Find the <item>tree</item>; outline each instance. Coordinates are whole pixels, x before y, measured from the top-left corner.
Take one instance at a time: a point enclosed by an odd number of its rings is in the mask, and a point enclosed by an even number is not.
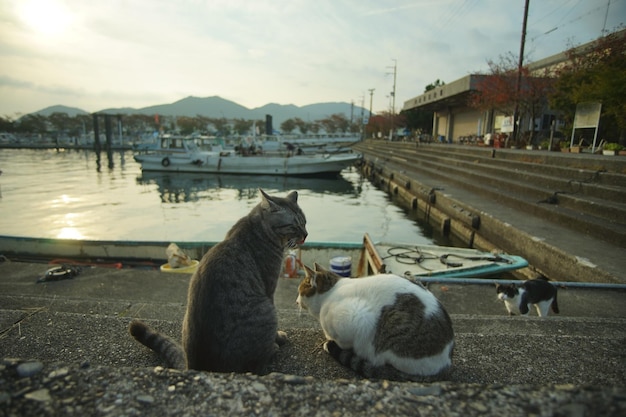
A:
[[[313,123],[309,123],[309,130],[314,134],[318,134],[321,129],[321,124],[320,126],[319,122],[311,122]]]
[[[624,98],[626,94],[626,30],[622,30],[607,35],[593,42],[589,49],[584,49],[572,47],[566,53],[569,60],[556,73],[558,78],[555,84],[553,92],[550,96],[550,103],[553,108],[563,111],[566,117],[566,122],[572,123],[577,103],[593,101],[602,103],[601,126],[602,133],[608,137],[619,137],[620,143],[624,144],[626,140],[626,102]]]
[[[37,114],[28,114],[19,119],[17,123],[18,125],[17,131],[21,133],[39,134],[43,134],[47,133],[47,117]]]
[[[326,118],[314,122],[326,131],[326,133],[333,133],[340,132],[345,133],[351,130],[351,124],[344,114],[338,113],[330,116]],[[317,133],[317,128],[312,125],[311,130],[315,133]]]
[[[233,128],[235,133],[242,135],[249,133],[254,122],[250,120],[246,120],[241,118],[239,119],[235,119]]]
[[[424,111],[419,109],[413,109],[401,112],[400,114],[406,122],[406,127],[412,130],[417,131],[424,133],[432,134],[433,119],[434,113],[433,111]]]
[[[52,126],[57,136],[64,132],[68,129],[70,122],[70,117],[67,113],[55,112],[48,116],[48,121]]]
[[[10,117],[6,116],[4,117],[0,116],[0,131],[3,132],[14,132],[15,128],[15,124],[13,120]]]
[[[545,73],[541,76],[531,75],[530,70],[527,66],[518,69],[517,58],[510,54],[501,56],[499,62],[488,60],[490,72],[479,79],[476,85],[476,89],[472,92],[468,101],[469,106],[483,110],[494,110],[508,116],[513,115],[517,106],[521,121],[526,115],[532,120],[529,140],[531,140],[534,132],[534,121],[536,117],[547,104],[546,97],[551,93],[554,80]],[[521,71],[521,83],[518,90],[517,85],[518,71]]]
[[[425,93],[437,87],[439,87],[445,85],[445,82],[438,79],[433,83],[429,84],[425,87],[424,92]]]
[[[198,130],[198,124],[196,119],[191,117],[183,116],[178,116],[176,119],[176,124],[179,130],[180,134],[185,135],[190,135]]]
[[[219,136],[228,136],[230,133],[230,126],[228,125],[228,121],[226,118],[222,117],[223,118],[219,118],[211,119],[211,122],[215,127]]]
[[[294,119],[287,119],[281,123],[280,128],[282,132],[288,134],[292,133],[296,126]]]
[[[310,127],[310,123],[308,123],[301,119],[297,117],[293,120],[298,128],[298,129],[304,136],[309,131]]]

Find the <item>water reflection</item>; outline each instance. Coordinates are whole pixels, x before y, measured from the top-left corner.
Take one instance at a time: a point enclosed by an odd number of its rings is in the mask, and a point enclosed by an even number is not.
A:
[[[271,193],[296,190],[300,192],[309,191],[319,194],[351,195],[358,196],[361,191],[361,187],[340,176],[334,179],[322,178],[309,178],[263,175],[229,175],[147,172],[143,172],[137,178],[137,183],[143,185],[157,184],[160,200],[164,203],[178,203],[195,202],[201,200],[221,200],[225,199],[223,190],[237,190],[237,200],[253,200],[258,198],[258,189],[261,188]],[[230,199],[233,194],[229,194]]]

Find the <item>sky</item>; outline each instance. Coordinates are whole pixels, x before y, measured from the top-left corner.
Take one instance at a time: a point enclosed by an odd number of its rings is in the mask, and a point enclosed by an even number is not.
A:
[[[326,102],[348,102],[371,110],[400,112],[404,102],[424,92],[424,88],[438,79],[450,83],[471,73],[488,71],[487,62],[511,53],[518,57],[523,23],[524,0],[110,0],[97,2],[80,0],[0,0],[0,116],[14,118],[55,105],[76,107],[89,112],[118,107],[142,108],[153,105],[172,103],[189,96],[202,97],[219,96],[252,109],[270,103],[301,105]],[[626,0],[530,0],[524,60],[529,63],[593,40],[622,26],[626,19]],[[395,104],[393,98],[395,73]]]

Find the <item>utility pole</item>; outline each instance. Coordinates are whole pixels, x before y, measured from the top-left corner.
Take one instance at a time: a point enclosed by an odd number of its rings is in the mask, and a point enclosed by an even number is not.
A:
[[[360,130],[359,130],[361,134],[360,136],[360,140],[364,140],[365,134],[364,114],[364,105],[365,95],[364,95],[362,96],[361,97],[361,116],[359,126],[360,126]]]
[[[526,33],[527,21],[529,4],[529,0],[525,0],[523,23],[522,33],[521,38],[519,58],[518,65],[518,70],[516,86],[515,99],[516,101],[514,113],[513,126],[514,131],[513,134],[514,140],[517,142],[519,138],[520,129],[518,125],[519,113],[519,95],[521,90],[522,72],[524,53]],[[533,123],[535,121],[530,121]]]
[[[391,59],[395,62],[393,67],[387,67],[389,68],[393,68],[393,73],[386,73],[389,74],[393,74],[393,88],[391,94],[392,99],[391,120],[391,125],[390,140],[393,139],[394,124],[395,106],[396,81],[397,73],[397,60],[395,59]]]
[[[372,108],[373,96],[373,92],[376,90],[373,88],[368,90],[370,94],[370,97],[369,118],[373,117],[372,116]]]

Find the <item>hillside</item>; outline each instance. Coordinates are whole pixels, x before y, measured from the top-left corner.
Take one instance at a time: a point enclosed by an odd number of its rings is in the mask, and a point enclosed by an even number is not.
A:
[[[356,118],[360,117],[362,111],[367,114],[367,110],[357,106],[353,107],[350,103],[340,102],[318,103],[307,105],[301,107],[290,104],[286,105],[274,103],[269,103],[258,108],[250,109],[231,101],[215,96],[202,98],[190,96],[172,103],[155,105],[136,109],[127,107],[102,109],[97,113],[122,114],[145,114],[149,115],[158,114],[164,116],[184,116],[193,117],[197,115],[216,118],[223,117],[230,119],[264,120],[269,113],[273,118],[274,126],[278,126],[284,121],[291,118],[299,118],[306,121],[312,121],[322,119],[334,114],[343,114],[348,118],[352,117]],[[83,110],[66,106],[58,105],[45,108],[34,113],[48,116],[55,112],[67,113],[71,116],[78,114],[88,114]]]

